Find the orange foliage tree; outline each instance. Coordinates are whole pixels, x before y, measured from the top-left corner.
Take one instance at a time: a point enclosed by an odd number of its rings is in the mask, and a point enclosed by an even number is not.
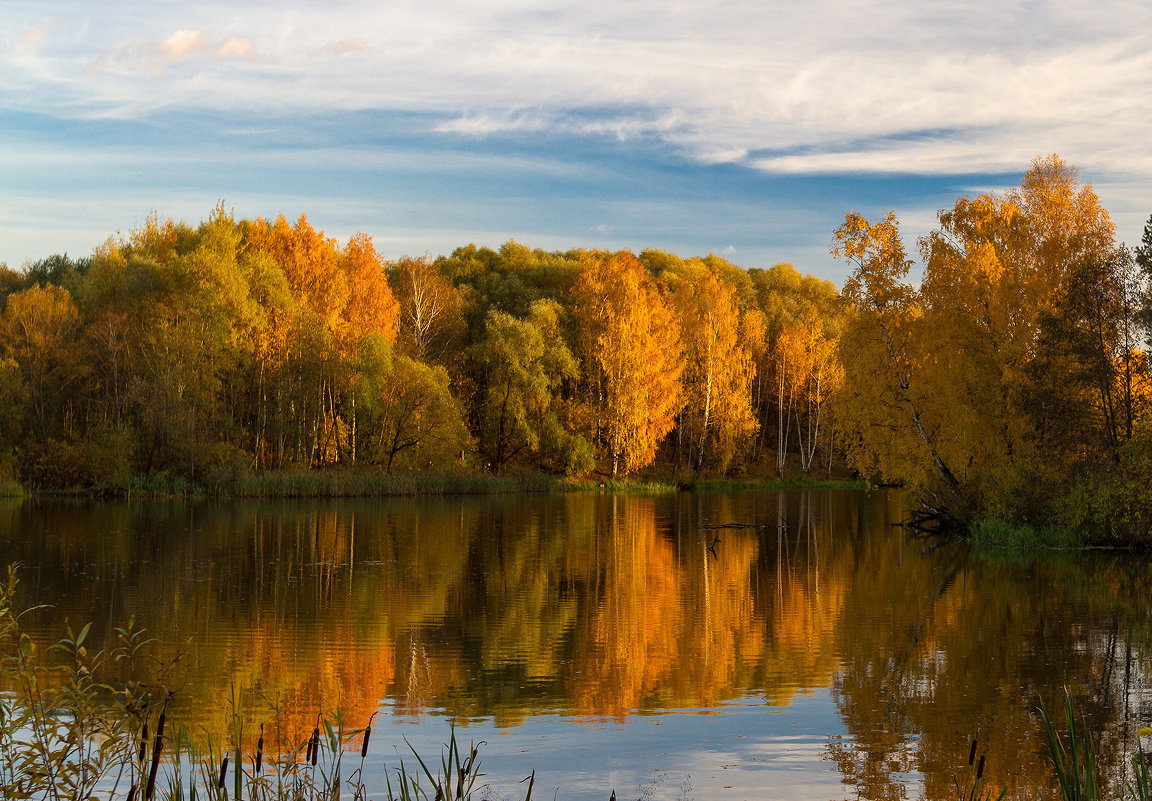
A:
[[[661,441],[672,428],[682,405],[680,381],[683,365],[679,332],[672,304],[632,253],[625,251],[615,252],[594,251],[583,254],[574,293],[579,346],[587,377],[585,393],[592,439],[601,445],[610,460],[612,476],[630,473],[651,463]]]

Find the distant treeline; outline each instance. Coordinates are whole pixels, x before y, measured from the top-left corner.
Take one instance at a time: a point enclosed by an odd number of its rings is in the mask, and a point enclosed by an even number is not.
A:
[[[122,487],[135,476],[171,475],[210,484],[241,471],[355,467],[384,470],[539,471],[570,475],[626,476],[654,465],[667,474],[807,475],[847,469],[874,481],[905,482],[935,519],[965,524],[982,519],[1093,528],[1119,538],[1145,538],[1152,523],[1152,395],[1144,349],[1152,324],[1152,222],[1134,251],[1116,243],[1110,216],[1073,168],[1054,156],[1036,160],[1018,189],[959,200],[920,243],[924,278],[914,283],[894,214],[873,222],[851,212],[834,235],[833,253],[854,266],[844,289],[784,265],[744,270],[715,255],[685,259],[660,250],[546,252],[509,241],[497,250],[468,244],[441,258],[383,259],[366,234],[354,234],[343,247],[306,221],[237,220],[220,206],[197,227],[152,215],[140,230],[111,239],[90,257],[52,256],[0,275],[0,480],[41,487]]]
[[[366,234],[356,234],[342,247],[306,221],[238,220],[219,207],[197,227],[152,215],[140,230],[110,240],[91,257],[50,256],[18,271],[0,270],[0,471],[29,487],[120,487],[134,476],[166,473],[209,484],[234,471],[365,465],[386,470],[531,470],[573,475],[629,475],[660,459],[666,469],[717,474],[767,465],[783,473],[790,452],[800,472],[834,460],[828,400],[842,379],[834,349],[845,316],[835,286],[782,264],[767,270],[743,270],[715,256],[685,260],[665,252],[541,251],[509,241],[498,250],[465,246],[446,257],[383,260]]]

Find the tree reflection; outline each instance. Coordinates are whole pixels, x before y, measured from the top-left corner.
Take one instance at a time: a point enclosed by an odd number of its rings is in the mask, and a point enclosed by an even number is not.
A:
[[[132,616],[171,651],[185,651],[186,674],[172,714],[223,739],[231,729],[230,709],[218,702],[236,688],[249,732],[281,708],[280,729],[290,742],[307,736],[319,711],[342,709],[347,727],[361,727],[382,702],[399,715],[449,714],[463,721],[482,715],[512,727],[541,712],[620,720],[645,710],[711,708],[748,695],[785,707],[799,694],[831,691],[844,727],[826,750],[851,792],[870,799],[949,798],[973,735],[988,755],[987,780],[1017,796],[1050,789],[1036,709],[1041,698],[1055,705],[1068,685],[1114,766],[1131,750],[1135,728],[1148,724],[1152,613],[1147,603],[1148,561],[1097,555],[1006,560],[975,556],[960,545],[933,547],[889,525],[901,516],[900,497],[814,492],[752,492],[726,495],[587,496],[235,504],[95,504],[30,501],[0,505],[0,545],[6,561],[24,563],[21,590],[27,602],[55,604],[29,621],[45,645],[58,638],[62,621],[95,619],[90,641],[111,644],[112,628]]]

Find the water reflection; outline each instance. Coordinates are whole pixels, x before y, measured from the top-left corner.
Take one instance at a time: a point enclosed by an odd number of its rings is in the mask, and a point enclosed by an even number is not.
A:
[[[0,504],[0,556],[21,563],[24,599],[55,604],[32,621],[40,637],[55,640],[64,619],[95,622],[92,635],[111,645],[112,628],[134,615],[170,652],[184,651],[174,715],[224,737],[231,711],[217,700],[236,694],[252,723],[267,719],[270,702],[281,707],[288,738],[310,730],[317,710],[340,707],[352,727],[362,725],[381,702],[402,719],[445,713],[463,721],[486,717],[507,732],[541,718],[626,723],[637,714],[714,709],[736,699],[789,710],[804,696],[829,696],[838,714],[821,754],[841,775],[845,794],[867,798],[950,797],[972,733],[988,753],[990,781],[1018,795],[1049,785],[1035,709],[1039,697],[1056,704],[1065,685],[1073,689],[1092,728],[1102,734],[1101,753],[1119,757],[1132,748],[1134,730],[1152,719],[1148,688],[1152,630],[1148,561],[1104,555],[993,561],[974,557],[959,545],[932,549],[890,524],[902,516],[900,496],[823,492],[658,495],[228,504],[96,504],[29,501]]]

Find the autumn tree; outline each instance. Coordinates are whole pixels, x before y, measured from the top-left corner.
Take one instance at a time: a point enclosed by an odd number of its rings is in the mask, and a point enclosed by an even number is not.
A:
[[[567,430],[559,392],[564,382],[573,383],[578,376],[577,362],[565,342],[560,326],[561,309],[554,301],[537,300],[525,320],[494,309],[488,313],[484,337],[474,348],[474,357],[480,365],[483,389],[479,412],[480,444],[494,472],[498,472],[511,460],[522,454],[541,456],[571,475],[586,472],[592,468],[591,449],[583,438]]]
[[[684,359],[682,378],[684,404],[680,417],[680,435],[687,440],[693,468],[699,472],[708,460],[724,473],[736,453],[739,445],[755,434],[758,425],[751,405],[751,386],[756,371],[749,345],[742,340],[741,318],[736,292],[732,286],[722,281],[717,268],[697,259],[685,262],[677,261],[668,265],[661,277],[670,287],[680,325],[680,337]]]
[[[849,457],[860,472],[913,481],[925,490],[927,501],[940,511],[949,505],[960,483],[942,452],[940,439],[942,422],[932,404],[933,395],[921,369],[921,302],[918,294],[905,279],[912,263],[906,254],[894,212],[875,223],[852,211],[836,231],[833,255],[851,262],[854,268],[842,291],[854,312],[844,343],[844,364],[849,367],[841,410],[859,439],[849,440]]]
[[[0,357],[18,366],[27,397],[33,427],[41,445],[46,447],[50,437],[59,436],[70,424],[65,414],[69,390],[85,372],[85,360],[77,335],[80,323],[79,312],[70,294],[60,287],[50,285],[45,287],[34,286],[8,297],[5,310],[0,319]]]
[[[285,433],[279,434],[278,461],[290,453],[290,461],[311,465],[356,460],[357,425],[357,364],[362,360],[364,339],[378,336],[390,349],[397,337],[399,306],[386,279],[384,264],[367,234],[355,233],[341,251],[335,241],[316,231],[302,215],[293,227],[281,216],[272,225],[260,220],[247,227],[248,254],[265,254],[285,278],[292,302],[276,301],[274,329],[261,338],[261,383],[275,378],[276,411],[280,420],[291,416],[288,448],[283,447]],[[262,420],[266,420],[267,389],[261,389]],[[258,442],[265,443],[263,422]]]
[[[404,257],[395,262],[389,269],[390,280],[400,308],[398,349],[412,357],[437,361],[445,359],[454,344],[459,344],[463,324],[461,300],[452,284],[427,257]]]
[[[789,356],[797,353],[794,342],[797,334],[812,330],[812,319],[818,319],[823,339],[838,339],[843,321],[843,309],[835,284],[811,275],[803,275],[789,263],[779,263],[768,269],[751,268],[748,272],[752,300],[749,306],[758,312],[759,343],[753,350],[757,372],[752,387],[753,406],[759,423],[759,434],[753,442],[752,459],[757,462],[768,443],[775,439],[775,466],[778,472],[784,472],[794,433],[797,429],[797,414],[806,406],[797,401],[795,393],[805,382],[790,366]],[[792,328],[787,336],[785,328]]]
[[[820,318],[814,309],[810,309],[805,319],[785,324],[777,338],[773,371],[776,377],[778,420],[777,435],[777,472],[784,475],[791,431],[795,430],[801,467],[805,475],[810,472],[820,440],[822,424],[828,414],[829,398],[839,390],[844,378],[838,350],[838,338],[827,333],[828,320]]]
[[[611,462],[613,475],[630,473],[652,462],[661,441],[672,428],[682,404],[680,382],[683,365],[678,327],[673,306],[632,253],[594,251],[583,254],[574,293],[578,345],[586,376],[584,395],[588,411],[588,428],[593,440],[601,445]]]
[[[926,268],[918,291],[905,280],[908,267],[893,215],[876,224],[851,213],[837,233],[835,253],[856,265],[844,291],[855,311],[845,342],[848,390],[842,408],[853,422],[856,463],[862,470],[870,463],[883,475],[910,481],[937,512],[965,521],[977,515],[1040,520],[1052,515],[1051,502],[1076,465],[1089,463],[1095,454],[1113,452],[1133,428],[1136,368],[1133,290],[1127,259],[1114,248],[1112,222],[1090,187],[1081,184],[1076,170],[1056,157],[1037,158],[1017,189],[962,199],[939,214],[939,227],[920,242]]]
[[[340,254],[340,267],[346,277],[348,289],[348,303],[343,315],[347,326],[346,337],[353,347],[364,336],[372,332],[379,333],[391,346],[396,341],[399,318],[399,305],[388,283],[383,260],[374,248],[371,237],[361,232],[351,236]]]

